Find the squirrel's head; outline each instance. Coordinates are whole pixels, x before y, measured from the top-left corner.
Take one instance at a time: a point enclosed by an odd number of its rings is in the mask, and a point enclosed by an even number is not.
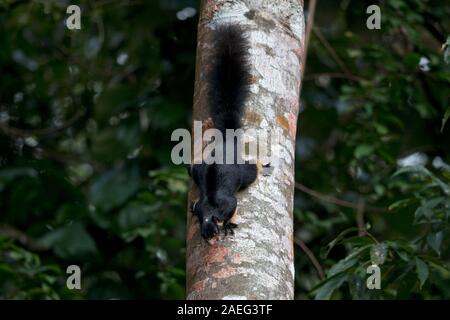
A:
[[[216,236],[219,233],[218,220],[215,216],[211,215],[206,217],[205,217],[201,223],[201,233],[202,237],[206,240],[209,240]]]

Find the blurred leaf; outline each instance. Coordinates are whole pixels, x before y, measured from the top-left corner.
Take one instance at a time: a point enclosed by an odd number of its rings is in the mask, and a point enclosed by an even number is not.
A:
[[[92,238],[81,223],[77,222],[73,222],[48,233],[41,238],[40,242],[44,245],[53,248],[56,254],[61,257],[66,259],[71,258],[80,258],[98,255],[98,250],[96,244]]]
[[[119,212],[118,219],[118,225],[121,230],[126,231],[138,227],[142,226],[149,223],[153,213],[157,210],[162,206],[158,203],[150,205],[146,205],[138,202],[132,202],[129,204]]]
[[[405,173],[416,174],[428,177],[438,186],[440,187],[445,194],[449,195],[450,193],[450,187],[438,178],[427,169],[425,167],[421,166],[407,166],[399,169],[394,173],[394,177]]]
[[[336,289],[338,289],[344,282],[348,280],[348,274],[344,272],[336,274],[334,276],[327,279],[320,283],[320,285],[315,289],[313,291],[316,300],[328,300]]]
[[[327,257],[332,249],[338,244],[348,235],[348,234],[359,231],[357,227],[352,227],[343,231],[337,236],[328,244],[326,248],[323,248],[322,252],[321,250],[321,258],[323,258],[323,259]]]
[[[444,60],[446,64],[449,64],[450,62],[450,34],[447,38],[446,42],[442,46],[444,54]],[[449,111],[449,109],[447,109],[447,114]]]
[[[423,285],[426,281],[428,279],[429,273],[428,265],[422,260],[416,257],[415,259],[416,265],[416,270],[420,283],[420,287],[421,289]]]
[[[122,204],[140,188],[140,181],[138,169],[135,165],[128,167],[123,167],[105,172],[100,176],[96,178],[90,189],[90,197],[94,206],[104,211],[108,211]]]
[[[440,232],[430,233],[427,236],[427,242],[430,247],[439,255],[441,254],[441,246],[443,238],[443,233],[441,230]]]
[[[372,246],[366,245],[364,246],[354,250],[346,257],[338,262],[329,269],[327,273],[328,277],[331,277],[341,272],[347,271],[347,270],[355,265],[359,260],[359,256]]]
[[[373,152],[375,146],[366,144],[360,144],[362,145],[358,145],[354,152],[354,154],[355,158],[359,159],[365,157],[369,155]]]
[[[6,186],[6,185],[18,177],[22,176],[35,177],[39,174],[38,173],[35,169],[31,168],[22,167],[18,167],[16,168],[12,168],[1,170],[0,171],[0,193]]]
[[[378,244],[373,245],[370,250],[370,257],[372,265],[378,265],[378,266],[382,265],[385,261],[387,256],[387,248],[386,244],[382,243],[378,243]]]
[[[411,198],[407,198],[409,199],[402,199],[395,202],[388,207],[388,210],[392,211],[393,210],[405,207],[411,204],[414,200]]]
[[[448,106],[443,118],[442,119],[441,132],[445,131],[444,130],[444,128],[450,116],[450,106]],[[449,50],[450,52],[450,49],[448,49]]]

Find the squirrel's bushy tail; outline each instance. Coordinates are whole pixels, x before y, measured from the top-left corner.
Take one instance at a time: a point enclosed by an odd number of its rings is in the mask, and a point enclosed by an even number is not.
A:
[[[218,26],[220,27],[213,31],[213,42],[214,48],[213,59],[209,75],[208,100],[210,115],[214,123],[214,127],[224,133],[226,129],[236,129],[241,127],[241,120],[243,115],[245,102],[247,98],[249,91],[250,71],[248,57],[248,43],[244,35],[243,29],[237,25]]]

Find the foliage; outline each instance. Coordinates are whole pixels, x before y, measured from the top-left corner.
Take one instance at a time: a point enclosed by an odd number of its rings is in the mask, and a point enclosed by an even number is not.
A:
[[[61,297],[75,299],[77,296],[63,290],[57,291],[56,287],[62,288],[66,285],[57,282],[61,280],[62,270],[56,265],[42,265],[40,257],[11,243],[9,239],[0,238],[0,257],[4,262],[0,264],[0,287],[6,289],[2,296],[3,298],[30,299],[60,299]]]
[[[330,26],[326,15],[316,14],[315,32],[312,37],[303,92],[303,111],[300,116],[300,140],[298,152],[299,162],[297,180],[316,190],[353,203],[356,209],[349,209],[330,203],[320,203],[304,194],[298,194],[296,203],[297,237],[310,244],[326,270],[326,279],[320,282],[307,261],[302,263],[302,253],[296,255],[302,267],[297,268],[299,298],[304,297],[302,291],[310,291],[309,297],[317,299],[343,298],[362,299],[449,299],[450,293],[448,283],[450,278],[449,259],[450,178],[449,155],[449,130],[445,123],[448,117],[450,72],[446,43],[450,26],[444,17],[450,12],[450,7],[442,1],[379,1],[381,9],[381,30],[367,30],[363,13],[370,1],[340,1],[327,9],[338,12]],[[370,275],[366,272],[369,265],[378,265],[381,271],[381,290],[368,290],[366,282]],[[363,204],[362,211],[358,214],[358,204]],[[325,41],[329,43],[333,50],[327,50]]]
[[[71,1],[0,1],[0,45],[2,49],[0,56],[1,81],[0,92],[0,233],[6,236],[1,248],[0,269],[5,270],[0,276],[0,298],[69,298],[65,289],[66,269],[71,264],[80,265],[82,272],[82,290],[74,294],[80,298],[182,298],[184,294],[184,255],[187,170],[170,165],[170,133],[177,127],[189,127],[195,51],[195,19],[179,20],[176,14],[185,7],[197,5],[192,1],[151,1],[130,3],[122,1],[79,1],[82,11],[82,30],[70,31],[65,28],[66,10]],[[26,258],[11,259],[20,254]]]
[[[82,31],[69,31],[64,27],[68,0],[0,0],[0,199],[0,298],[53,299],[184,298],[186,192],[188,185],[187,171],[170,163],[171,133],[175,128],[189,128],[194,79],[197,14],[191,8],[199,8],[195,0],[119,1],[77,1],[82,9]],[[296,180],[317,192],[338,198],[363,209],[358,210],[326,202],[298,190],[295,201],[295,236],[306,243],[326,270],[326,278],[322,282],[306,255],[298,249],[295,256],[297,298],[416,299],[450,298],[449,247],[449,193],[450,177],[449,122],[449,7],[446,1],[393,0],[379,2],[382,14],[381,30],[367,30],[365,9],[374,1],[348,0],[322,0],[316,10],[315,31],[311,36],[299,120]],[[82,291],[66,289],[66,268],[72,264],[80,265],[82,272]],[[366,268],[373,263],[381,267],[382,290],[368,290]],[[362,227],[357,224],[357,215],[364,220]],[[328,50],[322,41],[328,41],[333,51]]]

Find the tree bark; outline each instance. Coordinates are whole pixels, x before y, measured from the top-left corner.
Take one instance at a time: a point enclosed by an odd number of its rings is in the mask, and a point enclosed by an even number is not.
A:
[[[210,46],[209,36],[211,29],[220,24],[238,24],[244,27],[250,43],[250,61],[252,77],[251,93],[245,107],[244,129],[253,128],[269,131],[280,138],[276,144],[270,146],[272,172],[270,176],[259,177],[257,181],[246,190],[238,193],[238,227],[235,231],[235,235],[226,237],[213,246],[209,246],[200,236],[198,219],[188,212],[187,222],[187,299],[294,299],[293,230],[293,208],[296,123],[299,107],[299,92],[304,53],[304,21],[302,0],[202,0],[199,24],[193,116],[194,120],[204,120],[209,117],[206,102],[205,77],[209,62]],[[192,181],[188,200],[195,199],[196,189]]]

